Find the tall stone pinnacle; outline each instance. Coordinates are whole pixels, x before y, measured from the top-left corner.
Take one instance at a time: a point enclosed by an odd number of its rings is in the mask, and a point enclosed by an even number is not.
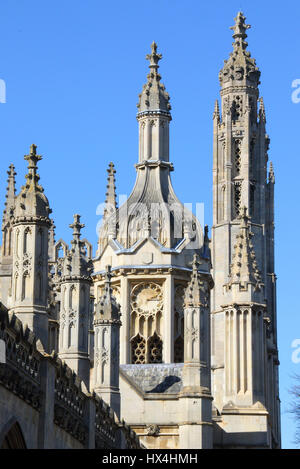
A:
[[[262,96],[259,100],[260,105],[259,110],[259,119],[265,123],[266,123],[266,116],[264,102],[263,98]]]
[[[201,302],[200,293],[202,283],[201,282],[201,278],[200,274],[198,270],[200,264],[198,255],[195,253],[193,257],[191,278],[185,290],[185,295],[184,300],[185,306],[200,306]]]
[[[214,109],[213,115],[213,119],[217,119],[218,123],[220,121],[220,117],[219,104],[218,99],[216,99]]]
[[[111,281],[112,275],[111,270],[111,266],[107,265],[106,268],[104,284],[104,293],[100,300],[96,306],[95,317],[95,321],[104,320],[109,320],[120,321],[120,306],[117,302],[115,298],[112,294]]]
[[[104,218],[115,212],[117,208],[116,195],[115,176],[116,170],[114,169],[114,165],[111,161],[107,170],[108,174],[107,183],[107,188],[105,204],[104,213]]]
[[[65,257],[63,263],[63,275],[68,276],[84,278],[89,278],[90,274],[92,270],[92,263],[87,251],[87,240],[81,240],[81,230],[85,225],[80,222],[81,216],[77,214],[73,215],[74,221],[69,226],[73,231],[73,238],[71,241],[72,246]]]
[[[147,83],[144,85],[142,93],[139,96],[139,103],[137,104],[138,110],[138,114],[143,113],[147,111],[159,111],[169,113],[171,106],[169,102],[169,96],[165,89],[165,87],[160,81],[161,77],[158,72],[159,65],[158,64],[159,60],[161,60],[162,56],[161,54],[157,54],[157,45],[154,41],[151,45],[151,54],[146,54],[146,58],[151,63],[149,64],[150,72],[147,77]]]
[[[15,191],[16,193],[15,184],[15,174],[16,176],[15,168],[13,164],[10,164],[8,172],[7,170],[8,177],[7,181],[8,185],[7,187],[5,207],[3,214],[2,226],[4,226],[9,220],[12,215],[15,203]]]
[[[274,185],[275,181],[275,175],[274,171],[273,164],[274,163],[270,162],[269,175],[269,182],[272,182]]]
[[[252,241],[253,233],[250,232],[249,222],[249,218],[247,215],[247,208],[243,207],[241,211],[240,220],[240,232],[236,237],[236,241],[234,248],[233,261],[231,265],[229,285],[235,283],[242,284],[253,283],[254,285],[258,285],[262,283],[261,274],[258,267]]]

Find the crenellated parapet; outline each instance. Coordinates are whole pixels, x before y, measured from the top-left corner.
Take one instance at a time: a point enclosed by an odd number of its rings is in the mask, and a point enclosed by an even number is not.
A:
[[[16,417],[26,414],[26,409],[30,406],[33,418],[38,429],[37,439],[34,448],[50,448],[64,447],[62,441],[71,441],[75,448],[140,448],[140,444],[136,435],[125,423],[120,421],[112,409],[97,394],[88,392],[83,382],[71,368],[53,352],[49,355],[43,348],[41,343],[34,333],[0,303],[0,340],[5,342],[5,363],[0,362],[0,403],[4,402],[7,391],[19,399],[14,410]],[[0,427],[2,422],[0,412]],[[67,434],[69,439],[64,438]]]

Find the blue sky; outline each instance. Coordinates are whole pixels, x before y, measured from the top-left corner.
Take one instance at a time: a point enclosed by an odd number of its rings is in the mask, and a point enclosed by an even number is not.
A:
[[[293,448],[294,424],[287,413],[290,397],[288,391],[292,384],[292,375],[300,372],[300,365],[292,362],[292,341],[300,336],[300,316],[298,296],[299,228],[299,182],[300,162],[299,153],[300,105],[291,101],[293,79],[300,79],[299,54],[299,27],[300,3],[295,1],[280,3],[256,1],[226,1],[203,2],[192,0],[153,0],[149,2],[135,1],[67,0],[59,1],[11,0],[1,4],[0,51],[0,76],[7,86],[6,103],[0,105],[0,172],[1,182],[0,203],[3,208],[7,167],[12,162],[16,165],[18,190],[24,179],[26,166],[23,156],[34,142],[44,158],[40,165],[41,182],[51,203],[58,237],[69,241],[71,232],[68,227],[74,213],[80,213],[86,226],[84,234],[96,246],[97,205],[103,201],[106,190],[106,167],[111,160],[116,164],[118,194],[129,194],[135,179],[134,163],[138,160],[138,136],[136,118],[136,103],[147,73],[145,55],[149,52],[151,42],[155,40],[163,57],[160,70],[162,79],[171,97],[172,111],[170,159],[174,164],[173,183],[177,194],[183,202],[205,202],[205,222],[212,226],[212,114],[215,99],[219,96],[218,72],[232,49],[231,26],[238,10],[243,11],[252,27],[248,32],[249,50],[262,71],[260,91],[264,98],[267,116],[267,130],[271,139],[269,156],[274,164],[276,180],[276,271],[278,275],[278,322],[280,361],[280,383],[282,406],[282,441],[285,448]]]

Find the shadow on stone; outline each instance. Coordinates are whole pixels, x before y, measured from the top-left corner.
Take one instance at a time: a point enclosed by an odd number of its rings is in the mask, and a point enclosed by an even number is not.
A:
[[[163,393],[173,385],[182,380],[177,376],[170,375],[172,376],[167,376],[163,381],[157,385],[152,389],[146,392],[149,393]]]

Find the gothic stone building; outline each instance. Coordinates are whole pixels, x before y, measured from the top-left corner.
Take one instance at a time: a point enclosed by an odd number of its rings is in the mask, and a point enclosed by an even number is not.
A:
[[[109,165],[105,207],[96,256],[92,258],[92,246],[81,234],[80,215],[74,215],[71,247],[61,239],[56,241],[49,203],[39,182],[37,163],[41,158],[33,144],[26,158],[28,165],[26,180],[19,194],[15,194],[14,165],[9,168],[7,196],[2,225],[3,237],[0,268],[1,322],[0,337],[6,344],[6,364],[0,364],[0,444],[4,447],[112,447],[185,448],[280,448],[280,408],[278,392],[278,361],[276,319],[276,276],[274,271],[274,170],[268,162],[269,137],[266,133],[266,117],[263,100],[258,91],[260,71],[247,49],[245,16],[239,11],[233,27],[233,50],[219,74],[221,99],[216,101],[213,117],[213,223],[211,240],[207,231],[177,198],[171,183],[172,164],[169,153],[170,100],[158,71],[161,57],[154,42],[148,58],[150,71],[139,98],[137,118],[139,131],[139,155],[136,167],[136,183],[126,203],[117,208],[114,164]]]

